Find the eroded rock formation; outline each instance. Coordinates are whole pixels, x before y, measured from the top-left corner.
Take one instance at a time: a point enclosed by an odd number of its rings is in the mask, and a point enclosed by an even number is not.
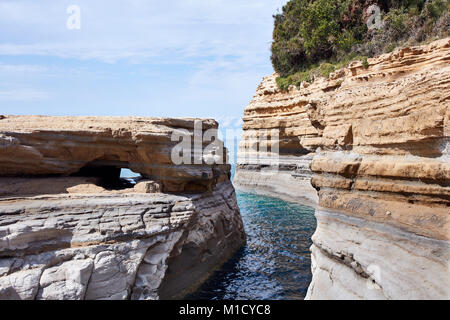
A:
[[[310,122],[306,107],[308,102],[298,89],[289,93],[279,90],[275,81],[277,75],[273,75],[264,78],[251,102],[244,110],[242,139],[239,146],[236,175],[233,181],[234,185],[240,189],[256,191],[263,194],[276,195],[283,198],[298,200],[299,195],[302,195],[304,201],[311,203],[317,202],[316,192],[310,184],[311,172],[309,165],[314,155],[317,144],[318,131]],[[275,128],[278,137],[270,135]]]
[[[1,144],[0,155],[0,240],[0,299],[137,299],[180,298],[199,285],[217,268],[233,255],[244,243],[245,235],[233,187],[229,180],[229,165],[170,165],[171,148],[178,142],[171,142],[170,133],[181,128],[193,133],[194,119],[111,118],[25,117],[3,116],[0,122]],[[116,190],[104,182],[107,177],[116,177],[117,169],[130,168],[144,177],[134,185],[122,185]],[[217,123],[211,120],[203,120],[203,129],[217,128]]]
[[[217,123],[213,120],[148,118],[130,117],[58,117],[36,116],[3,116],[0,120],[0,176],[27,176],[72,175],[76,174],[87,175],[95,174],[110,177],[118,177],[121,168],[128,168],[147,178],[160,182],[164,191],[172,192],[191,191],[204,191],[211,188],[217,180],[227,179],[229,165],[206,165],[201,153],[192,150],[191,164],[175,165],[171,158],[173,148],[181,141],[171,137],[189,136],[193,147],[203,148],[212,142],[197,136],[209,129],[217,129]],[[198,146],[194,145],[195,138],[200,138],[202,144]],[[200,124],[198,132],[194,131],[196,123]]]
[[[275,88],[275,75],[264,79],[250,107],[246,109],[244,120],[247,126],[258,129],[273,121],[273,126],[292,135],[289,141],[299,140],[297,148],[301,154],[306,149],[316,152],[310,166],[313,173],[311,182],[318,192],[319,200],[316,214],[318,225],[313,237],[312,256],[313,279],[307,295],[307,299],[402,299],[450,299],[450,223],[450,39],[446,38],[424,46],[405,48],[368,60],[369,66],[364,67],[361,62],[354,62],[348,67],[331,74],[330,79],[318,78],[311,84],[303,84],[300,89],[292,87],[285,94]],[[245,161],[237,168],[247,175]],[[249,140],[244,131],[242,152]],[[284,187],[296,190],[296,185]],[[284,159],[281,147],[281,165]]]
[[[450,295],[449,263],[450,259],[450,130],[450,39],[444,39],[423,47],[405,48],[370,60],[367,71],[360,63],[353,63],[340,78],[337,74],[320,89],[325,93],[313,94],[310,117],[323,126],[320,136],[323,151],[317,154],[311,165],[314,175],[311,182],[318,191],[320,206],[328,209],[317,211],[318,227],[313,239],[313,278],[308,298],[344,297],[348,298],[429,299],[448,299]],[[343,262],[354,275],[350,281],[335,271]],[[373,283],[376,289],[360,282]]]

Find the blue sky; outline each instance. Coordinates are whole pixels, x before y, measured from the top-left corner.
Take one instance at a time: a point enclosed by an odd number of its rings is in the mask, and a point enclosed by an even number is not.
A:
[[[186,117],[213,117],[230,126],[239,126],[229,119],[239,119],[262,77],[273,72],[270,60],[270,46],[273,20],[272,15],[287,1],[279,0],[185,0],[181,1],[125,0],[108,1],[104,0],[0,0],[0,114],[93,115],[120,115]],[[69,30],[66,25],[69,15],[66,9],[71,5],[77,5],[81,10],[81,30]]]

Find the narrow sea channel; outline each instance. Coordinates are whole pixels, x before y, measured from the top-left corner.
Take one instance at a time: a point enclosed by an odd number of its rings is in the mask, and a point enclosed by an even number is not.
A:
[[[245,300],[249,299],[262,300],[281,300],[304,299],[311,279],[311,264],[309,248],[312,244],[311,237],[316,227],[316,221],[313,208],[299,204],[288,202],[272,197],[237,191],[236,194],[247,236],[247,244],[229,261],[209,279],[195,292],[187,297],[187,299],[222,300]],[[135,174],[128,170],[123,170],[123,177],[133,177]]]
[[[212,300],[231,299],[235,300],[260,299],[283,300],[304,299],[312,276],[310,255],[311,237],[316,227],[316,221],[313,208],[295,203],[288,202],[275,198],[237,191],[237,200],[239,205],[247,236],[247,243],[241,250],[194,293],[187,299],[203,299]]]

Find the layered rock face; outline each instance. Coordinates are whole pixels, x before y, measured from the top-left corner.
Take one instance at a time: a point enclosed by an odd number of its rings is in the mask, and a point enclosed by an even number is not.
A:
[[[312,173],[311,183],[318,192],[319,206],[316,211],[318,227],[313,237],[312,256],[313,279],[306,299],[450,299],[450,224],[450,39],[443,39],[424,46],[405,48],[368,60],[368,67],[356,61],[348,67],[331,74],[330,79],[317,79],[311,84],[303,84],[300,89],[291,87],[289,93],[281,93],[276,89],[263,91],[266,100],[283,97],[284,101],[295,101],[296,112],[293,116],[295,120],[307,119],[314,130],[304,123],[304,128],[309,128],[307,133],[297,132],[298,150],[317,148],[310,166]],[[270,118],[283,119],[285,109],[279,108]],[[248,124],[251,117],[257,117],[255,112],[249,110],[245,116]],[[286,122],[279,122],[280,131],[286,130]],[[274,83],[274,76],[265,79],[263,83]]]
[[[0,178],[0,299],[162,299],[182,298],[186,293],[200,285],[211,273],[233,255],[245,243],[245,235],[233,187],[229,180],[229,165],[204,164],[198,165],[170,165],[171,141],[170,132],[182,128],[193,135],[194,119],[106,118],[75,118],[15,117],[5,116],[0,122],[3,145],[0,154],[1,171],[4,176]],[[116,190],[115,172],[122,167],[132,168],[144,177],[135,185],[122,185]],[[217,124],[211,120],[203,120],[204,128],[217,128]],[[183,192],[169,193],[174,188]]]
[[[423,47],[405,48],[370,60],[367,70],[359,63],[355,63],[342,72],[334,75],[334,79],[323,84],[319,91],[311,93],[310,117],[320,131],[322,150],[315,157],[311,165],[313,173],[312,184],[318,190],[320,206],[327,209],[317,209],[318,227],[313,239],[313,280],[308,293],[308,298],[446,299],[450,298],[450,226],[449,222],[450,210],[450,39],[444,39]]]
[[[272,75],[264,78],[251,102],[244,110],[242,139],[239,146],[236,174],[233,182],[236,187],[243,190],[249,190],[264,194],[274,195],[291,200],[298,200],[299,195],[303,196],[302,200],[312,204],[317,202],[316,192],[310,184],[311,172],[309,165],[314,155],[314,151],[318,146],[316,141],[319,133],[309,120],[306,108],[307,104],[301,92],[295,90],[288,93],[279,90],[275,81],[277,75]]]
[[[212,141],[203,141],[202,134],[208,129],[217,131],[217,124],[214,120],[146,118],[132,117],[57,117],[35,116],[1,116],[0,121],[0,176],[30,176],[71,175],[88,171],[94,171],[96,175],[101,170],[110,177],[119,174],[118,168],[128,168],[147,178],[160,182],[164,191],[172,192],[191,191],[204,191],[211,188],[217,179],[228,179],[229,165],[213,166],[205,163],[201,150]],[[180,141],[174,137],[184,137],[190,138],[189,144],[193,146],[190,164],[175,165],[171,158],[173,149]],[[194,140],[201,138],[201,142],[194,145]],[[217,154],[222,159],[224,154]]]

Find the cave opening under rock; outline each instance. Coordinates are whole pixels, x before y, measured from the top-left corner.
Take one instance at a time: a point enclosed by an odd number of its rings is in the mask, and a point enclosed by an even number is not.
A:
[[[133,188],[134,186],[142,177],[139,173],[136,173],[130,170],[126,164],[109,165],[103,164],[100,162],[91,162],[83,167],[75,174],[73,176],[89,177],[98,178],[97,185],[102,187],[108,190],[121,190],[129,188]]]

